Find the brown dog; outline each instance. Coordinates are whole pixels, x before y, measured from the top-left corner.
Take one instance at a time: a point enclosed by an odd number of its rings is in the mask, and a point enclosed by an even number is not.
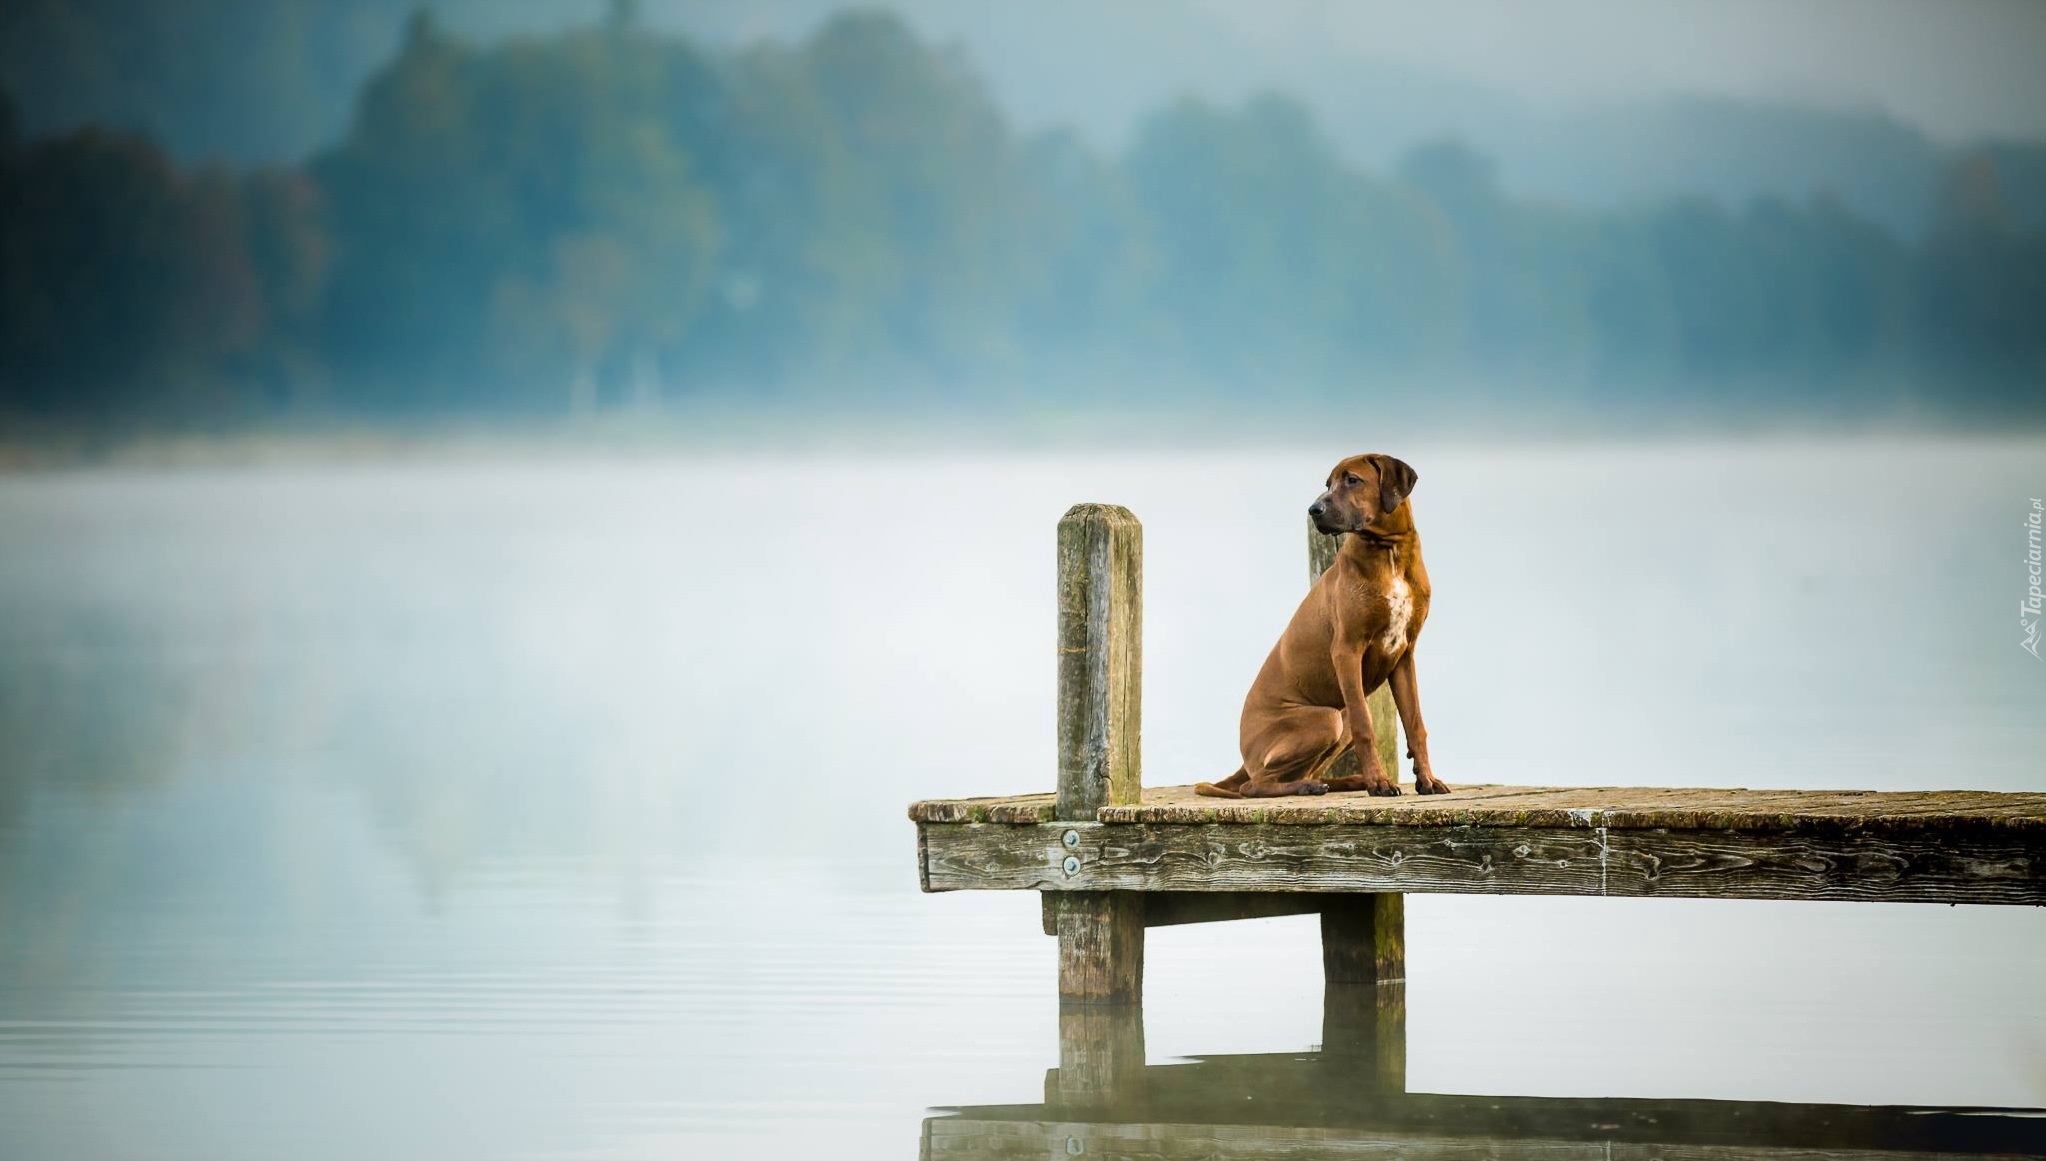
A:
[[[1398,795],[1397,773],[1383,770],[1365,698],[1388,679],[1415,766],[1416,790],[1425,795],[1450,791],[1432,772],[1417,694],[1413,648],[1429,610],[1430,588],[1408,497],[1418,477],[1413,467],[1389,455],[1371,454],[1346,458],[1330,472],[1325,491],[1308,510],[1317,528],[1325,534],[1347,533],[1334,563],[1317,580],[1262,667],[1246,699],[1239,728],[1243,767],[1219,783],[1199,783],[1197,793],[1220,797],[1269,797],[1362,789],[1376,795]],[[1363,773],[1324,780],[1318,776],[1353,744]]]

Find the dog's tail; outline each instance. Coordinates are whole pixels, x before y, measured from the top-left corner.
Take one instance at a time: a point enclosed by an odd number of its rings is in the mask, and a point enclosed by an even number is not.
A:
[[[1236,772],[1217,783],[1198,782],[1194,788],[1197,795],[1225,798],[1243,798],[1237,788],[1249,781],[1249,775],[1242,766]]]

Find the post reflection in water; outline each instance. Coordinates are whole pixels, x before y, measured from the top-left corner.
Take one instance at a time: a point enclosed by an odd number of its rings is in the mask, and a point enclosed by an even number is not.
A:
[[[1373,985],[1326,984],[1322,1043],[1317,1051],[1204,1057],[1177,1063],[1145,1065],[1142,1003],[1063,1005],[1060,1010],[1060,1067],[1046,1071],[1044,1104],[939,1108],[922,1123],[921,1157],[936,1158],[1248,1158],[1350,1156],[1650,1159],[1767,1157],[1819,1161],[1826,1158],[2046,1157],[2046,1109],[1868,1106],[1717,1100],[1554,1098],[1405,1092],[1405,982]]]

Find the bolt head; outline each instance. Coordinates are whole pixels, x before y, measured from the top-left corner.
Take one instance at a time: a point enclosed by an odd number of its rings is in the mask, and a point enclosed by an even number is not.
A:
[[[1067,855],[1063,861],[1062,867],[1067,876],[1076,875],[1080,869],[1080,861],[1077,856]]]
[[[1062,841],[1065,846],[1070,849],[1075,849],[1079,845],[1080,837],[1076,830],[1067,830],[1062,837]]]

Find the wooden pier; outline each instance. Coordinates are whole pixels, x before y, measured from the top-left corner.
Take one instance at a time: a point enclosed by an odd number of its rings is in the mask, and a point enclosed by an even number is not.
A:
[[[1638,788],[1550,788],[1460,784],[1447,796],[1379,798],[1358,794],[1255,800],[1201,799],[1187,785],[1145,790],[1140,783],[1142,527],[1125,508],[1080,504],[1059,524],[1059,774],[1055,792],[1010,797],[933,800],[911,806],[923,890],[1033,890],[1042,893],[1045,931],[1059,938],[1063,1086],[1068,1097],[1110,1092],[1143,1070],[1140,1005],[1145,927],[1302,913],[1321,915],[1325,988],[1324,1046],[1345,1045],[1374,1059],[1379,1083],[1396,1091],[1404,1084],[1404,894],[1413,892],[2046,905],[2046,793],[1799,791]],[[1385,768],[1397,772],[1396,720],[1381,690],[1371,706]],[[1335,539],[1310,532],[1310,576],[1333,560]]]

